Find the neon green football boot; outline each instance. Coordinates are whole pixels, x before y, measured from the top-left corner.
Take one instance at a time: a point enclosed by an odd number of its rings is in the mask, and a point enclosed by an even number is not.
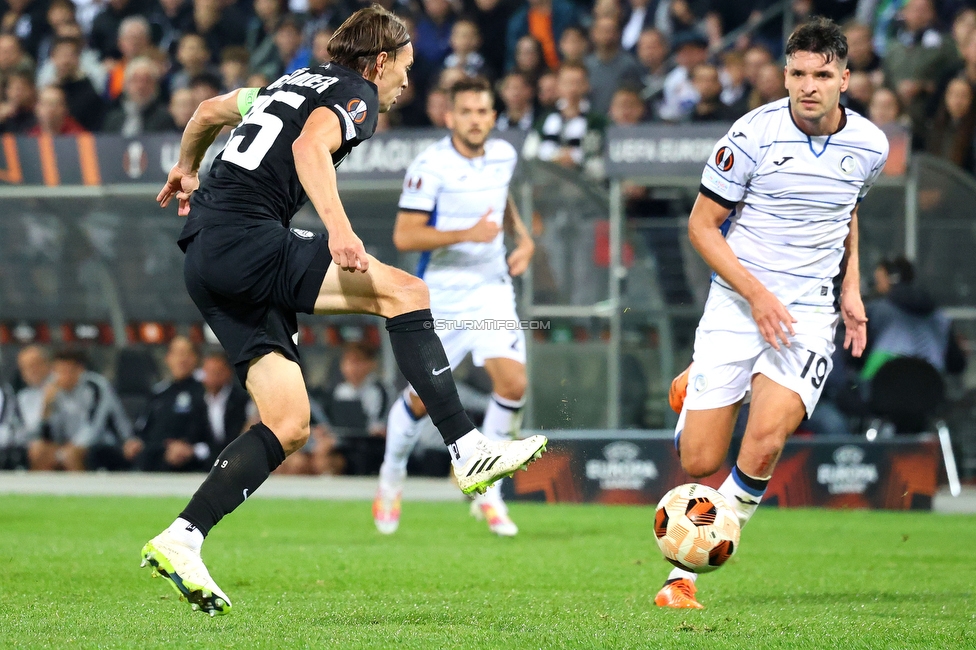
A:
[[[142,549],[142,568],[148,565],[153,568],[152,576],[165,578],[180,595],[180,600],[186,600],[194,611],[203,611],[211,616],[227,614],[231,608],[231,602],[213,580],[204,564],[198,551],[178,541],[168,531],[164,531],[148,542]]]

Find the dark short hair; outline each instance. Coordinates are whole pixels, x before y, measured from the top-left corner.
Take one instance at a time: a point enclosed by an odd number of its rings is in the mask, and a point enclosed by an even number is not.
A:
[[[899,256],[892,259],[884,259],[879,263],[879,267],[883,268],[888,275],[892,285],[899,284],[909,284],[913,282],[915,277],[914,265],[908,259],[903,256]]]
[[[848,45],[846,37],[837,23],[825,17],[817,16],[796,28],[790,36],[787,42],[785,53],[788,58],[802,51],[823,55],[827,64],[836,59],[845,66],[848,55]]]
[[[328,52],[333,63],[345,66],[364,74],[375,66],[377,56],[384,51],[390,54],[395,61],[397,51],[410,43],[410,36],[406,25],[395,15],[377,4],[373,4],[354,13],[336,29],[328,46]]]
[[[452,84],[448,90],[450,99],[453,105],[456,98],[460,93],[467,92],[484,92],[488,93],[494,103],[494,93],[491,84],[486,78],[479,76],[474,77],[465,77]]]
[[[223,350],[215,349],[211,349],[203,356],[204,360],[211,359],[217,360],[222,363],[228,367],[232,367],[228,356]]]
[[[82,40],[79,38],[68,36],[57,36],[52,41],[50,50],[53,52],[56,48],[62,45],[70,45],[76,49],[76,51],[80,53],[84,49]]]
[[[219,93],[223,85],[221,78],[214,73],[210,72],[202,72],[192,77],[187,84],[190,89],[200,86],[207,86],[215,88]]]
[[[65,361],[75,363],[87,369],[88,361],[87,355],[82,350],[75,348],[62,348],[57,350],[53,356],[53,361]]]

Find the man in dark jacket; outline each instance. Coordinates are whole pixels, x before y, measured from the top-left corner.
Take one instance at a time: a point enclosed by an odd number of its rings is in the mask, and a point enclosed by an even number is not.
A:
[[[247,412],[250,399],[245,390],[239,385],[225,353],[218,351],[206,355],[202,367],[202,381],[205,391],[204,400],[206,404],[210,428],[213,440],[213,451],[214,457],[243,432],[247,418]]]
[[[132,137],[147,133],[165,131],[171,128],[172,123],[165,103],[160,100],[159,73],[157,65],[148,58],[140,57],[130,62],[125,72],[124,90],[115,107],[106,115],[102,130],[109,133],[118,133],[127,137]]]
[[[143,471],[171,472],[176,471],[205,471],[210,466],[213,445],[209,426],[203,385],[193,375],[199,360],[196,349],[188,339],[180,336],[173,339],[169,347],[165,361],[172,378],[157,385],[146,409],[146,413],[137,425],[137,435],[143,441],[144,449],[136,459],[135,467]]]
[[[105,103],[96,91],[91,81],[80,69],[80,60],[82,49],[82,43],[78,38],[58,37],[52,42],[51,57],[55,71],[55,82],[65,93],[69,114],[88,131],[96,131],[100,129],[105,111]]]

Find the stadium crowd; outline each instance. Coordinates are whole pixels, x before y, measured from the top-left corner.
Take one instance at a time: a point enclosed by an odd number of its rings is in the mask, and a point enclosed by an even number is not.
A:
[[[413,34],[416,58],[409,86],[392,112],[381,116],[378,131],[403,126],[444,126],[447,87],[462,75],[484,75],[496,83],[499,91],[499,128],[536,131],[539,157],[573,167],[601,153],[601,131],[608,123],[731,121],[754,107],[786,95],[782,78],[782,22],[778,19],[759,24],[762,13],[782,3],[772,0],[384,0],[380,2],[405,18]],[[0,4],[0,132],[44,134],[180,132],[201,100],[241,86],[263,86],[286,72],[328,61],[327,44],[334,29],[360,5],[356,0],[3,0]],[[843,22],[850,46],[851,82],[843,101],[887,130],[913,134],[911,146],[948,159],[971,172],[976,164],[973,143],[976,130],[976,0],[795,0],[787,3],[795,22],[819,13]]]
[[[201,352],[187,337],[177,335],[168,344],[164,359],[165,379],[142,391],[132,373],[156,376],[152,352],[131,350],[117,358],[113,382],[91,368],[91,363],[81,348],[63,348],[52,353],[43,346],[29,345],[20,349],[12,382],[0,385],[0,469],[67,470],[129,470],[163,472],[206,471],[223,448],[257,421],[257,412],[222,351]],[[302,451],[289,457],[278,474],[375,474],[382,459],[386,416],[391,392],[377,377],[377,348],[364,342],[344,343],[332,376],[323,388],[312,390],[312,438]]]

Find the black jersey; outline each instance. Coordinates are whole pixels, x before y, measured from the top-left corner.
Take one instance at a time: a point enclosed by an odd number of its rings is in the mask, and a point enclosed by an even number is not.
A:
[[[307,201],[307,196],[299,180],[291,146],[299,136],[310,114],[319,107],[328,107],[338,116],[342,130],[342,144],[332,157],[337,167],[353,147],[373,135],[379,110],[377,87],[352,69],[333,63],[311,68],[303,68],[261,89],[242,121],[233,131],[225,147],[215,159],[208,175],[201,179],[200,187],[191,197],[190,215],[180,236],[181,244],[190,239],[202,228],[213,223],[239,223],[254,220],[276,220],[287,228],[292,217]]]

